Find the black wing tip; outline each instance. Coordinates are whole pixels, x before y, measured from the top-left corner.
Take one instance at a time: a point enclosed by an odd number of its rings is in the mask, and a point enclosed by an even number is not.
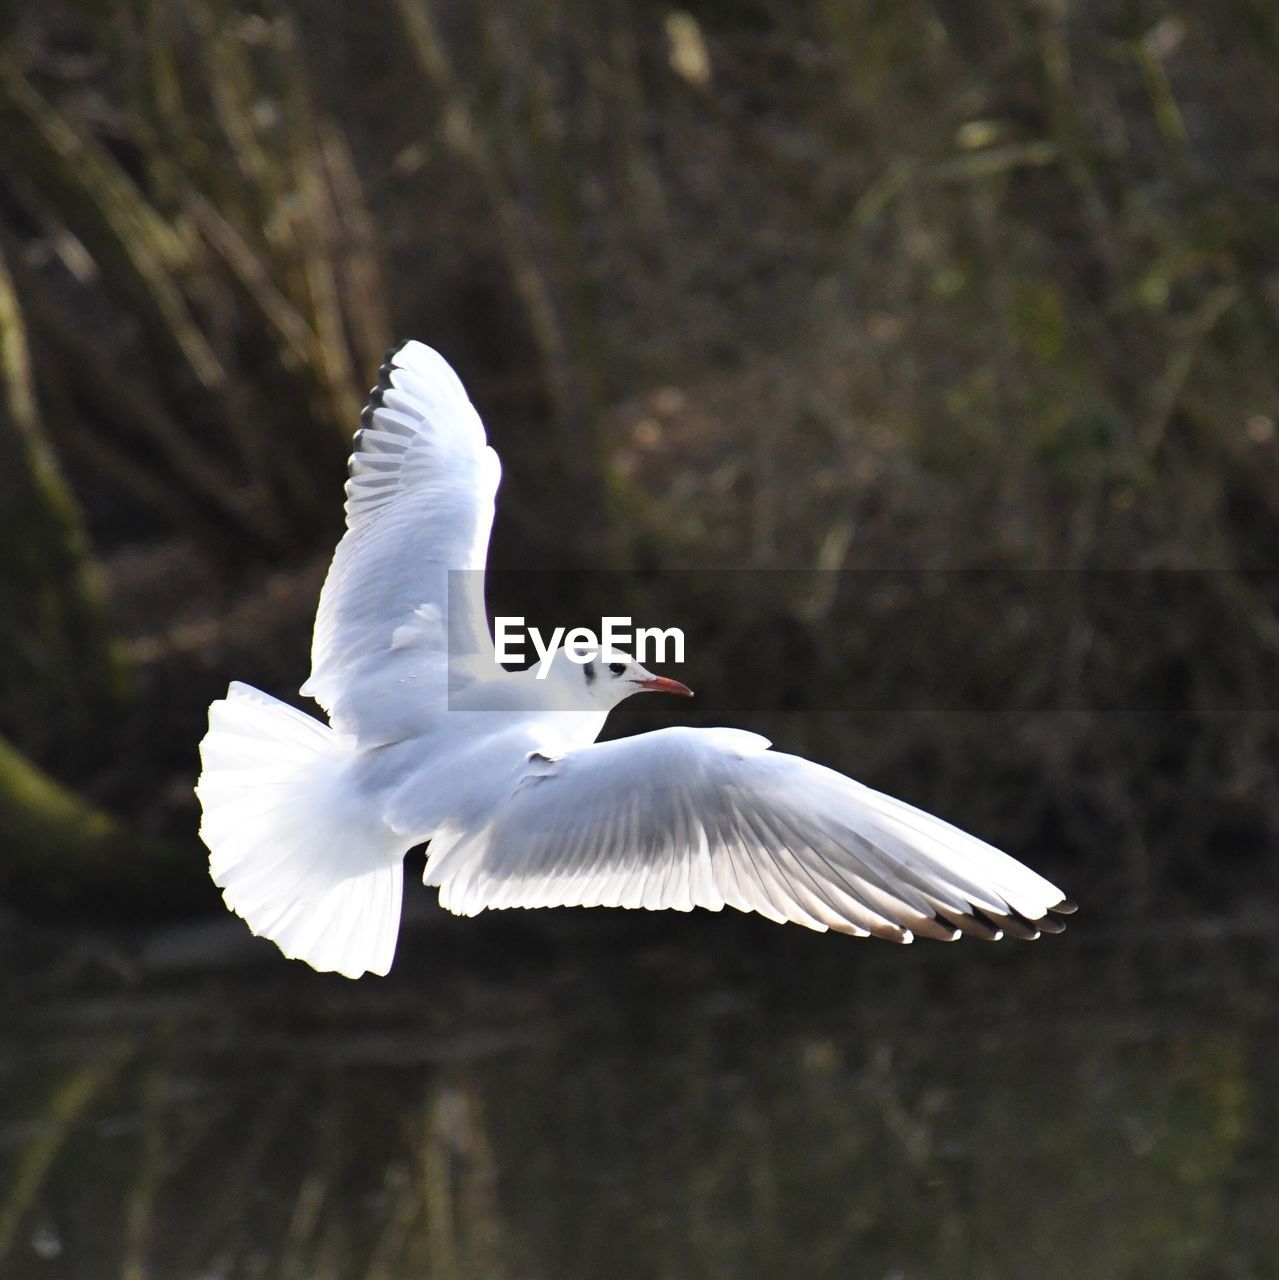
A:
[[[1070,899],[1063,899],[1061,902],[1048,909],[1044,916],[1036,922],[1038,928],[1044,933],[1057,934],[1064,932],[1067,926],[1067,920],[1077,912],[1079,906]]]
[[[1033,941],[1039,938],[1043,928],[1041,921],[1033,920],[1011,908],[1008,914],[985,913],[987,917],[1003,931],[1005,935],[1025,941]]]
[[[1068,916],[1076,910],[1076,904],[1067,900],[1062,905],[1051,908],[1042,917],[1033,919],[1019,912],[997,913],[971,906],[967,913],[941,908],[935,908],[934,921],[941,930],[954,930],[952,940],[961,934],[987,941],[995,941],[1005,936],[1031,942],[1044,934],[1055,935],[1065,931],[1066,925],[1061,916]]]
[[[1003,934],[1000,926],[975,907],[966,913],[937,906],[935,916],[941,925],[954,927],[965,935],[987,941],[998,941]]]
[[[1033,940],[1041,935],[1057,935],[1066,931],[1066,919],[1077,910],[1077,904],[1067,899],[1060,904],[1050,908],[1040,917],[1032,919],[1020,913],[1016,913],[1010,918],[1012,923],[1005,922],[1004,917],[999,917],[1009,935],[1029,940]]]
[[[404,339],[388,347],[383,358],[383,362],[379,368],[376,382],[369,392],[366,404],[362,411],[360,419],[361,429],[372,426],[374,412],[383,404],[386,391],[392,387],[392,375],[397,366],[395,358],[412,339]]]
[[[414,339],[408,338],[404,338],[396,341],[386,349],[383,359],[382,370],[386,370],[394,366],[395,362],[395,357]]]

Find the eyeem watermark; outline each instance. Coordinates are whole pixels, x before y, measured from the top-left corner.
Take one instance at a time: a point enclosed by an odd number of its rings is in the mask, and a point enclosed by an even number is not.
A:
[[[494,640],[497,661],[501,664],[525,662],[527,642],[531,644],[537,659],[536,679],[543,680],[548,676],[555,656],[560,651],[573,662],[582,665],[610,652],[625,652],[642,665],[652,661],[659,664],[669,661],[684,662],[685,638],[681,628],[634,627],[630,616],[606,616],[601,619],[601,629],[598,633],[587,627],[555,627],[547,637],[536,626],[527,626],[524,616],[496,616],[494,620]],[[674,649],[668,658],[667,644]]]

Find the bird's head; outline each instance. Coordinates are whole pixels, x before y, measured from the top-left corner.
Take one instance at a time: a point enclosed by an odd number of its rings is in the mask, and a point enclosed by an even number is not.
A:
[[[693,691],[679,681],[651,673],[628,655],[615,650],[610,649],[576,667],[577,678],[581,681],[588,699],[599,706],[609,710],[633,694],[643,692],[664,692],[692,698]]]

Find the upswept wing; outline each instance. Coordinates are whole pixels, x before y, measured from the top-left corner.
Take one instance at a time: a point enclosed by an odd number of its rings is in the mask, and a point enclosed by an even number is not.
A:
[[[1027,939],[1063,928],[1058,917],[1075,909],[1055,886],[1010,857],[951,825],[802,758],[769,751],[766,738],[733,729],[673,728],[587,747],[551,761],[531,756],[526,778],[483,830],[436,837],[425,880],[441,887],[440,903],[458,914],[473,915],[484,909],[565,905],[720,910],[725,906],[807,926],[909,942],[915,934],[948,940],[965,933],[993,939],[1005,933]]]
[[[501,466],[460,380],[440,354],[420,342],[411,341],[389,352],[355,438],[346,491],[347,531],[338,546],[321,595],[313,637],[311,675],[300,691],[320,702],[339,731],[355,733],[365,742],[393,741],[413,712],[405,703],[407,682],[417,681],[416,698],[424,710],[441,711],[449,676],[465,669],[468,657],[492,665],[493,649],[484,600],[484,570]]]

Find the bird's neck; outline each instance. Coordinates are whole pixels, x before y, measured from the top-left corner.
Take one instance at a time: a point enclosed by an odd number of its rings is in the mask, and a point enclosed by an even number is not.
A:
[[[512,674],[511,679],[519,687],[521,702],[545,724],[547,733],[556,740],[556,750],[566,750],[592,744],[603,729],[608,713],[586,690],[578,668],[565,662],[553,664],[545,679],[536,679],[536,666]]]

